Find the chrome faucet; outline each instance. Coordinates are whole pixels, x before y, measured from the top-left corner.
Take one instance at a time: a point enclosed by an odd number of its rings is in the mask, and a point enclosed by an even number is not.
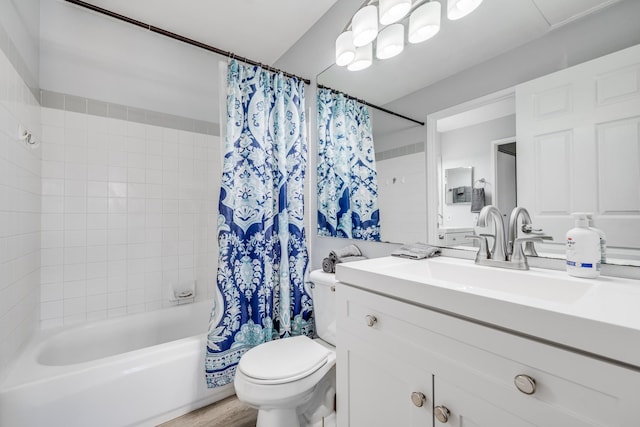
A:
[[[525,208],[515,208],[511,214],[508,237],[508,243],[503,220],[503,216],[499,209],[492,205],[484,207],[480,212],[477,223],[478,227],[489,227],[492,222],[495,230],[493,248],[489,250],[487,238],[491,235],[477,235],[465,236],[468,238],[478,240],[480,245],[475,261],[476,264],[505,268],[523,270],[528,270],[529,268],[525,251],[523,251],[522,244],[530,245],[534,253],[533,242],[540,241],[549,237],[540,235],[517,238],[517,221],[519,216],[523,215],[523,221],[530,227],[531,219]]]
[[[494,243],[489,257],[490,259],[506,261],[507,257],[505,234],[504,224],[500,210],[496,206],[490,205],[482,208],[477,221],[477,225],[480,227],[488,227],[492,219],[494,224],[495,234]]]
[[[541,229],[533,229],[531,217],[526,208],[522,207],[515,207],[510,214],[507,245],[507,253],[513,255],[516,250],[520,250],[515,245],[515,241],[518,237],[518,221],[521,216],[522,218],[522,225],[520,229],[523,233],[532,235],[538,238],[538,240],[526,240],[524,255],[533,256],[538,256],[537,252],[534,245],[534,241],[548,240],[552,240],[552,237],[543,234]]]

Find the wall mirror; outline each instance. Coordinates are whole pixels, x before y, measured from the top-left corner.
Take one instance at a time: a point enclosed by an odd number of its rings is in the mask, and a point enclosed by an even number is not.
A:
[[[448,205],[471,204],[471,198],[473,178],[473,167],[457,167],[453,168],[447,168],[444,172],[444,187],[445,203]]]
[[[447,204],[445,198],[445,170],[458,167],[473,167],[472,189],[483,188],[485,204],[497,205],[507,217],[515,205],[545,213],[537,216],[539,227],[555,239],[539,251],[540,256],[561,258],[564,254],[564,234],[574,224],[569,214],[576,211],[595,211],[598,215],[596,225],[612,237],[608,263],[640,265],[640,189],[622,183],[640,183],[640,169],[633,159],[640,159],[640,145],[637,119],[640,115],[633,112],[610,126],[600,126],[588,133],[607,139],[616,150],[603,149],[604,145],[594,141],[588,150],[610,166],[606,172],[588,175],[576,163],[567,168],[571,157],[581,153],[572,148],[573,141],[581,140],[584,134],[576,134],[573,138],[554,129],[549,131],[554,137],[543,141],[534,149],[519,139],[515,87],[471,101],[457,92],[444,93],[439,86],[434,94],[447,98],[459,99],[462,104],[430,115],[426,126],[404,132],[401,138],[389,138],[395,148],[400,148],[420,140],[429,142],[421,156],[425,167],[422,171],[427,189],[426,224],[419,230],[427,230],[425,240],[410,235],[389,241],[406,242],[421,240],[441,246],[473,249],[471,243],[459,240],[470,231],[479,232],[475,227],[477,216],[468,204]],[[353,74],[342,67],[332,66],[318,76],[318,82],[391,109],[400,107],[402,113],[423,119],[424,111],[434,105],[454,105],[425,100],[421,89],[447,76],[440,68],[451,61],[434,61],[455,53],[439,51],[446,42],[433,43],[422,47],[410,46],[394,61],[376,62],[369,69]],[[562,110],[579,110],[584,99],[595,99],[609,110],[617,98],[637,107],[640,92],[632,90],[640,72],[636,67],[627,67],[622,74],[601,71],[602,80],[590,91],[582,91],[569,96],[561,90],[549,91],[534,108],[556,123],[563,124]],[[478,9],[478,23],[487,17],[493,6],[510,7],[509,16],[539,16],[541,10],[529,8],[529,2],[485,2],[488,9]],[[568,197],[584,182],[597,199],[583,193],[580,200]],[[410,62],[414,57],[409,50],[420,53],[420,58],[429,58],[428,66],[418,67]],[[608,26],[617,15],[616,6],[601,11],[614,10],[599,23]],[[471,61],[462,65],[457,71],[473,66],[473,52],[465,52],[466,56],[457,59]],[[408,82],[414,74],[424,79],[421,86],[414,87]],[[473,90],[475,85],[458,80],[460,91]],[[543,189],[546,195],[544,206],[534,206]],[[621,48],[633,37],[615,36]],[[523,160],[535,158],[534,168],[522,167]],[[414,203],[409,197],[401,205],[400,212]],[[595,23],[576,30],[589,34]],[[450,26],[446,37],[463,28]],[[406,78],[396,78],[399,69],[407,71]],[[619,6],[620,14],[632,6],[627,3]],[[490,40],[486,40],[485,47],[496,45]],[[610,48],[601,47],[601,53],[611,52]],[[475,24],[470,21],[465,29],[472,29]],[[614,142],[623,140],[632,141],[621,145]],[[458,89],[446,83],[442,88]],[[411,74],[416,69],[430,71]],[[544,24],[539,28],[546,32],[548,27]],[[528,40],[521,39],[520,44],[524,45]],[[621,236],[627,239],[617,244]],[[478,34],[485,34],[478,28]]]

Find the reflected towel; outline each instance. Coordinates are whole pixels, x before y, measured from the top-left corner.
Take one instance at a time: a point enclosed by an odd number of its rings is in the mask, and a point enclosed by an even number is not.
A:
[[[471,212],[475,213],[480,212],[485,205],[485,192],[484,188],[473,188],[472,193],[471,208]]]
[[[355,245],[351,244],[341,249],[330,251],[329,258],[335,262],[339,259],[352,256],[361,256],[362,254],[359,248]]]
[[[403,246],[396,250],[391,253],[392,256],[396,256],[406,258],[415,259],[419,259],[430,258],[436,256],[440,254],[440,248],[438,247],[428,245],[424,243],[416,242],[416,243]]]

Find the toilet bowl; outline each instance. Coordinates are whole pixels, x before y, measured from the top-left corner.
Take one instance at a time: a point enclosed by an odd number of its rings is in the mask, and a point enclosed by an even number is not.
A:
[[[237,367],[234,384],[238,399],[258,409],[257,427],[298,427],[335,426],[335,328],[333,298],[335,287],[335,278],[333,274],[313,271],[310,276],[313,284],[314,311],[317,331],[319,338],[312,339],[305,336],[299,336],[271,341],[252,348],[243,355]]]

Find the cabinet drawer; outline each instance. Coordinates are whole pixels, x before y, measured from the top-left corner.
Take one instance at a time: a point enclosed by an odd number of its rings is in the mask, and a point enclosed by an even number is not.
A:
[[[341,284],[338,287],[338,328],[343,328],[382,349],[391,347],[404,348],[422,362],[433,366],[433,373],[452,382],[481,397],[488,395],[503,402],[525,418],[539,420],[541,426],[623,426],[640,425],[639,401],[624,396],[637,396],[637,389],[640,384],[640,374],[636,371],[534,340],[412,304]],[[524,389],[528,378],[535,380],[535,391],[529,395],[519,390],[513,380],[521,375],[520,387]]]

